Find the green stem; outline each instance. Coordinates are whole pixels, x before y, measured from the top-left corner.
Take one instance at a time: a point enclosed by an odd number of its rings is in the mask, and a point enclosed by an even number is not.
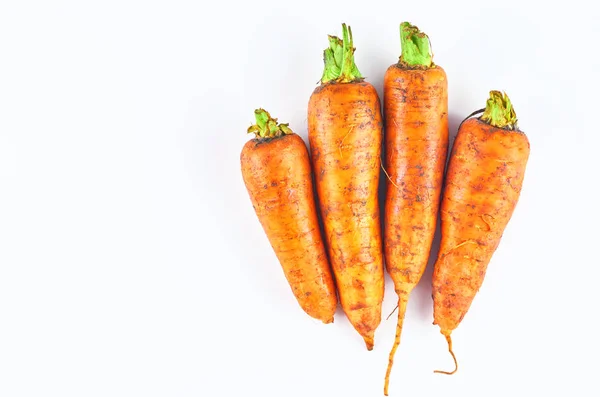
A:
[[[257,123],[250,126],[247,131],[249,133],[254,133],[257,138],[265,138],[263,139],[273,138],[288,134],[292,134],[294,132],[287,126],[290,124],[283,124],[277,123],[277,118],[272,118],[266,110],[261,108],[254,111],[256,122]]]
[[[515,111],[509,98],[506,94],[499,91],[490,91],[490,96],[486,103],[486,107],[482,116],[481,115],[481,120],[495,127],[512,130],[517,129],[517,119]]]
[[[325,84],[330,82],[341,83],[347,83],[361,80],[362,76],[355,63],[354,58],[355,49],[353,46],[352,32],[350,27],[344,23],[342,24],[343,34],[343,40],[335,36],[329,35],[329,48],[324,50],[324,71],[320,83]]]
[[[429,68],[433,66],[429,37],[424,33],[419,30],[416,26],[412,25],[408,22],[402,22],[400,26],[401,52],[400,63],[410,67],[420,67]]]

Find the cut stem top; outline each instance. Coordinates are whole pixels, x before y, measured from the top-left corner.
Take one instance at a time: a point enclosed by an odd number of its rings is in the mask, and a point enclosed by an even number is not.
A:
[[[506,94],[499,91],[490,91],[490,96],[486,103],[486,107],[481,117],[481,120],[495,127],[505,129],[514,130],[518,129],[517,124],[517,119],[515,111],[509,98]]]
[[[278,123],[276,118],[272,118],[270,114],[266,110],[259,108],[254,111],[256,124],[251,125],[248,129],[248,133],[254,133],[257,139],[268,139],[277,137],[288,134],[292,134],[293,132],[288,126],[289,124]]]
[[[321,80],[321,84],[332,83],[348,83],[362,80],[363,78],[355,63],[354,56],[355,49],[353,46],[353,41],[351,28],[345,24],[342,24],[343,32],[343,40],[335,36],[329,35],[329,48],[324,50],[324,71]]]
[[[420,31],[416,26],[412,25],[408,22],[402,22],[400,26],[401,52],[400,61],[399,63],[403,66],[411,68],[430,68],[434,66],[432,59],[433,55],[431,51],[429,38],[425,33]]]

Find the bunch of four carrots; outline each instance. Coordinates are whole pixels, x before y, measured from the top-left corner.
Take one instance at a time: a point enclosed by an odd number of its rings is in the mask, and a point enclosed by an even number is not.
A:
[[[454,373],[458,367],[452,348],[451,333],[461,322],[483,281],[487,267],[517,204],[529,155],[529,143],[525,134],[518,129],[515,111],[505,93],[491,91],[486,107],[468,116],[460,126],[446,167],[448,147],[448,94],[446,74],[441,67],[433,63],[428,36],[405,21],[400,25],[401,55],[398,62],[387,69],[384,80],[383,116],[376,89],[362,77],[355,63],[351,28],[343,24],[343,38],[329,36],[329,46],[324,52],[324,70],[320,84],[311,95],[308,107],[308,132],[310,155],[302,138],[263,109],[255,110],[256,123],[248,129],[256,136],[244,146],[241,155],[242,175],[255,211],[284,271],[296,299],[307,314],[326,323],[331,323],[339,300],[346,316],[371,351],[374,344],[374,332],[380,323],[384,288],[384,262],[398,296],[398,318],[396,334],[385,377],[384,395],[388,395],[389,378],[401,331],[409,295],[424,273],[430,254],[438,213],[441,218],[441,243],[433,276],[434,322],[445,336],[455,364]],[[380,170],[385,173],[387,185],[382,229],[378,196]],[[321,215],[323,231],[318,224]]]

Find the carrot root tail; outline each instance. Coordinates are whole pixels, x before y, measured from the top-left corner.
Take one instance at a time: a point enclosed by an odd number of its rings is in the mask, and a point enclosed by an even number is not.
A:
[[[371,335],[363,335],[363,338],[365,342],[367,349],[367,350],[372,351],[374,346],[374,338],[373,334],[369,334]]]
[[[446,371],[439,370],[435,370],[434,373],[446,374],[447,375],[452,375],[457,372],[458,368],[458,365],[457,360],[452,348],[452,342],[450,334],[444,334],[448,344],[448,349],[454,361],[455,366],[454,370],[450,372]]]
[[[395,338],[393,346],[390,352],[389,357],[388,364],[385,377],[384,388],[384,395],[388,396],[389,381],[394,359],[395,354],[398,347],[399,347],[401,336],[408,298],[407,294],[401,293],[399,297],[397,308],[398,308],[398,318],[397,322]]]

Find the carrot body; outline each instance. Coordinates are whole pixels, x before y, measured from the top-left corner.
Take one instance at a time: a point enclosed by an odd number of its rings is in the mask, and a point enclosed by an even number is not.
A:
[[[384,290],[384,282],[378,196],[378,184],[380,172],[380,151],[382,140],[382,121],[378,95],[373,86],[366,82],[330,83],[316,88],[310,98],[308,110],[308,133],[317,190],[324,225],[325,237],[342,307],[349,320],[364,339],[368,350],[372,349],[374,342],[374,333],[381,320],[381,308]]]
[[[441,206],[441,245],[433,276],[434,324],[439,325],[441,332],[447,339],[451,350],[451,333],[461,322],[483,282],[488,264],[500,241],[506,226],[512,215],[520,195],[530,148],[526,135],[520,131],[498,128],[478,119],[468,119],[460,127],[450,156]]]
[[[423,70],[405,69],[393,64],[386,73],[384,83],[384,104],[386,124],[386,168],[391,180],[388,184],[385,205],[385,235],[384,239],[386,266],[398,294],[408,294],[419,281],[426,267],[435,230],[448,147],[448,107],[447,82],[444,70],[440,67]]]
[[[409,294],[419,281],[426,268],[435,231],[448,147],[448,102],[446,73],[439,65],[426,69],[410,69],[396,63],[388,68],[384,81],[384,111],[386,123],[386,167],[389,179],[385,204],[384,237],[385,258],[387,271],[394,282],[395,290],[403,304],[399,304],[396,340],[390,356],[385,392],[387,396],[387,382],[394,354],[399,342],[406,303]]]
[[[241,166],[243,178],[253,205],[259,220],[282,267],[285,275],[299,304],[308,315],[325,323],[333,322],[337,301],[334,283],[324,247],[318,222],[311,177],[311,167],[308,153],[304,140],[294,133],[270,139],[254,139],[246,143],[241,154]]]

